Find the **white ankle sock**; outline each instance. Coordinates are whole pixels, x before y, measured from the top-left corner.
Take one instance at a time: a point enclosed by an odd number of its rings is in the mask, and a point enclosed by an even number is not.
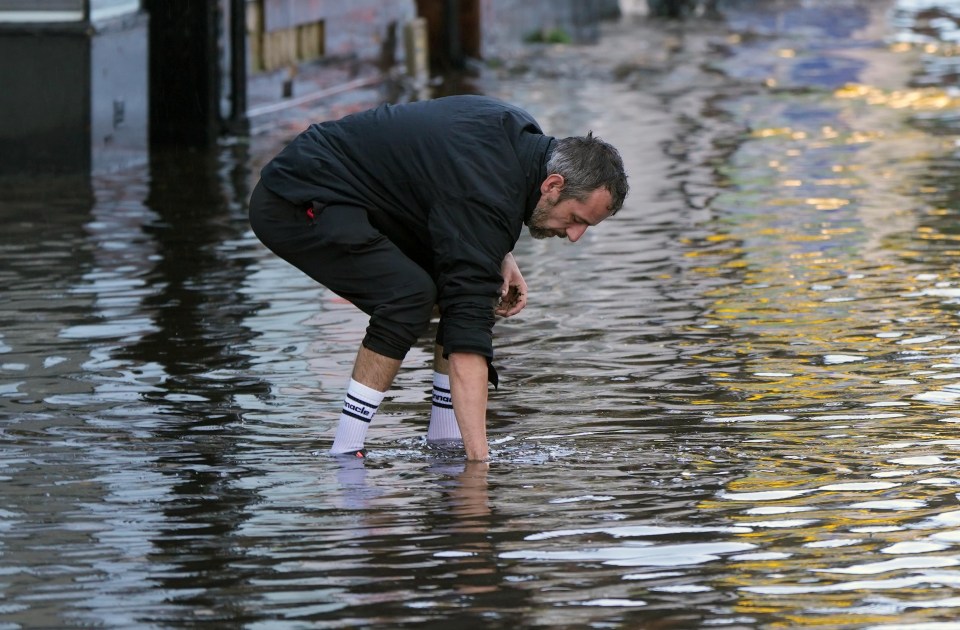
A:
[[[346,394],[334,442],[330,452],[336,454],[353,452],[363,448],[367,430],[386,393],[377,391],[351,379]]]
[[[433,389],[433,400],[431,410],[431,417],[427,435],[427,442],[453,440],[463,440],[461,435],[452,404],[449,376],[438,372],[434,372]]]

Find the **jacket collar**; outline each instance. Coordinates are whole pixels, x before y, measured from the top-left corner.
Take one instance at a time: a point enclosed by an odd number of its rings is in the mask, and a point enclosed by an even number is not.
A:
[[[525,134],[527,141],[531,143],[530,150],[531,159],[527,163],[531,165],[527,173],[527,185],[528,195],[523,220],[524,224],[528,224],[533,212],[541,196],[540,187],[547,176],[547,164],[556,144],[556,138],[540,134]]]

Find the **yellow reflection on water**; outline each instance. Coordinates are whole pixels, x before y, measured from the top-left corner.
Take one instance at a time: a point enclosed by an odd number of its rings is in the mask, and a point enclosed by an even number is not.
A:
[[[897,619],[904,611],[886,614],[868,605],[878,591],[896,601],[932,601],[951,596],[952,583],[898,581],[953,562],[955,553],[937,553],[934,536],[960,524],[939,518],[957,502],[950,477],[960,486],[960,447],[938,443],[956,424],[937,426],[938,410],[913,398],[960,379],[938,378],[960,371],[959,307],[960,270],[950,268],[960,251],[946,221],[920,226],[918,216],[947,217],[958,212],[930,200],[941,188],[924,180],[932,160],[955,147],[907,123],[915,112],[960,109],[960,100],[938,89],[887,90],[867,85],[846,85],[823,110],[834,107],[836,121],[806,131],[788,118],[767,113],[748,139],[742,177],[716,203],[727,212],[708,241],[720,247],[686,254],[697,265],[692,272],[711,278],[736,278],[736,282],[712,285],[705,321],[731,334],[691,358],[708,366],[711,381],[735,402],[718,404],[716,397],[690,401],[704,413],[704,425],[728,430],[724,457],[744,462],[742,475],[723,484],[716,496],[698,502],[698,509],[751,531],[736,536],[757,545],[759,553],[727,561],[733,569],[716,578],[740,596],[733,609],[744,614],[779,613],[780,627],[882,623]],[[946,244],[933,264],[923,244],[932,241]],[[716,467],[706,458],[693,464],[706,476]],[[945,457],[943,466],[911,464],[931,457]],[[889,447],[890,435],[910,441],[908,446]],[[925,541],[914,553],[893,546]],[[937,274],[924,273],[938,263]]]
[[[835,96],[840,99],[861,99],[872,105],[883,106],[895,109],[930,110],[939,110],[958,107],[960,100],[941,88],[923,88],[900,90],[885,90],[877,87],[858,84],[848,84],[835,91]]]
[[[834,210],[850,204],[850,199],[830,198],[808,198],[803,201],[808,205],[814,206],[818,210]]]
[[[814,181],[815,184],[821,186],[828,186],[849,187],[854,186],[860,183],[860,179],[848,178],[821,178]]]

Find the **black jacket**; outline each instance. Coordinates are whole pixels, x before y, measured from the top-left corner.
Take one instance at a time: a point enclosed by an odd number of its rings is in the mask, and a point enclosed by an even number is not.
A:
[[[546,163],[554,142],[527,112],[492,98],[479,96],[457,96],[401,105],[386,105],[338,120],[311,125],[262,170],[262,184],[274,193],[304,207],[337,203],[367,208],[371,223],[434,277],[441,317],[441,338],[446,352],[471,352],[492,358],[493,311],[502,282],[501,261],[513,248],[540,197],[539,187],[546,176]]]

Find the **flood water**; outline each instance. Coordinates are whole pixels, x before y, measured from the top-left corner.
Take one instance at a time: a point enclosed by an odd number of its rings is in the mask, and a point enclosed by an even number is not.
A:
[[[593,131],[621,148],[633,187],[623,211],[575,244],[521,239],[515,252],[532,291],[526,311],[496,327],[500,390],[491,393],[489,468],[426,447],[432,348],[429,338],[414,348],[368,436],[369,459],[344,463],[325,458],[365,317],[266,252],[246,226],[246,201],[261,165],[314,117],[336,117],[377,102],[377,90],[361,90],[257,123],[249,142],[229,142],[212,154],[158,156],[150,167],[94,178],[90,185],[3,202],[0,268],[0,628],[338,628],[342,627],[627,628],[960,628],[960,614],[960,93],[960,2],[917,0],[721,1],[721,15],[668,24],[633,15],[603,26],[601,42],[588,47],[554,47],[489,68],[463,88],[502,97],[528,108],[553,136]]]

